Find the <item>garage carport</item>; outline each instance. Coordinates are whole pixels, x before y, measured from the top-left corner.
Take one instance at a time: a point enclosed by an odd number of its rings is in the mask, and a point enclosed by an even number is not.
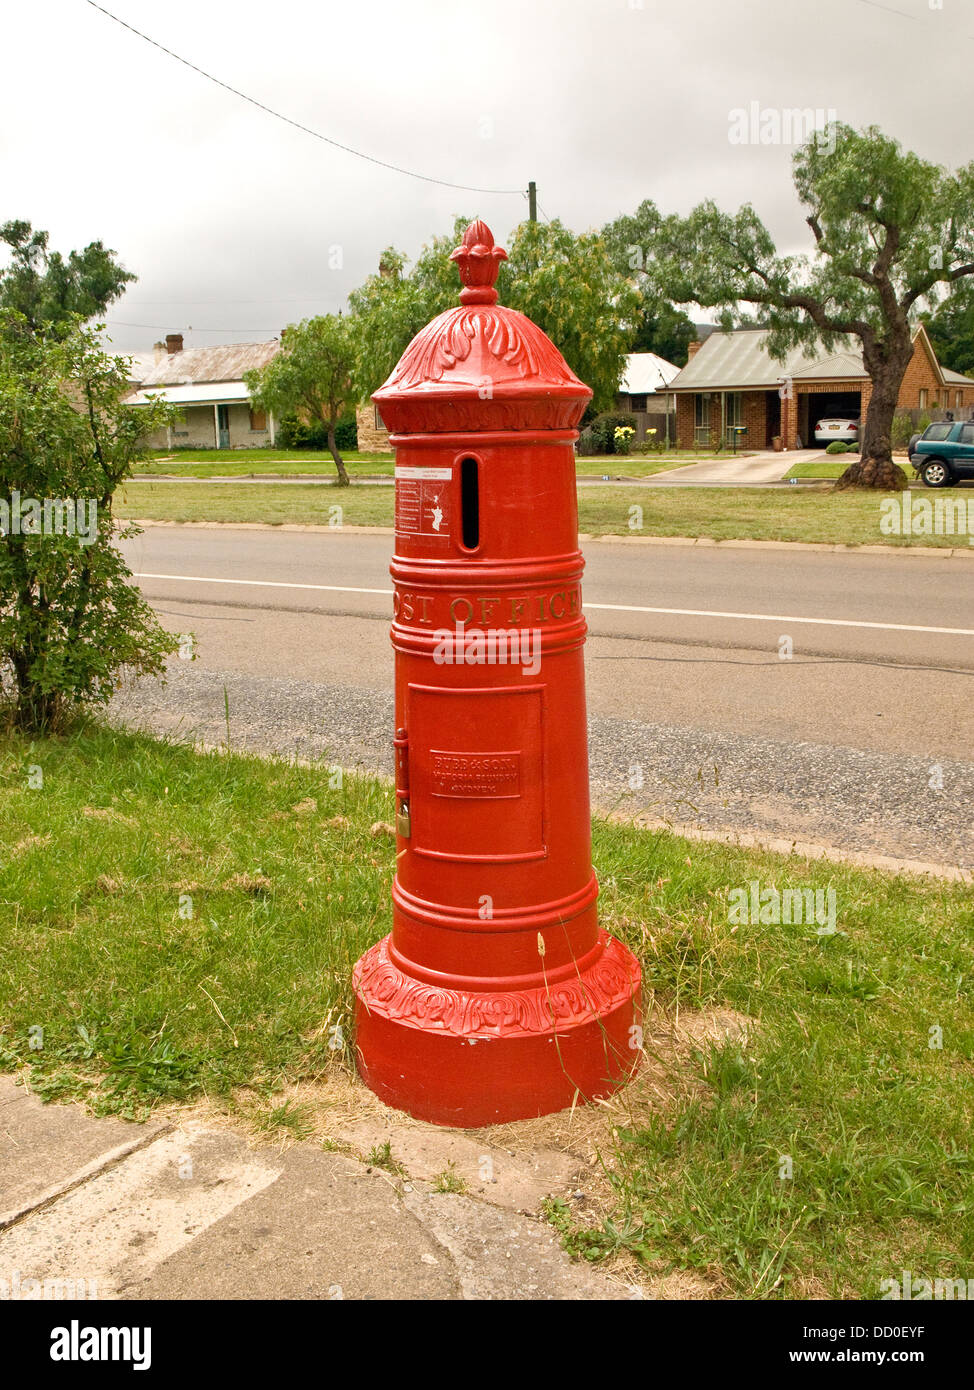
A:
[[[798,396],[798,435],[803,447],[816,447],[814,436],[815,426],[820,419],[846,416],[850,419],[860,419],[862,412],[862,389],[850,389],[845,386],[832,391],[803,391],[800,384],[797,388]]]

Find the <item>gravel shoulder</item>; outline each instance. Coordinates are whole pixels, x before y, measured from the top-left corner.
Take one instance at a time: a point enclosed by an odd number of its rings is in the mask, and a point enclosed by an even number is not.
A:
[[[971,807],[974,803],[974,766],[942,758],[933,771],[927,758],[609,718],[589,719],[592,803],[601,812],[671,824],[683,833],[754,837],[754,843],[786,842],[827,848],[836,858],[895,860],[903,867],[927,865],[966,871],[974,869]],[[167,684],[145,680],[120,692],[111,708],[117,720],[159,734],[216,746],[227,741],[227,706],[231,746],[237,749],[327,762],[385,776],[391,775],[392,696],[362,688],[336,687],[307,681],[208,670],[173,662]]]

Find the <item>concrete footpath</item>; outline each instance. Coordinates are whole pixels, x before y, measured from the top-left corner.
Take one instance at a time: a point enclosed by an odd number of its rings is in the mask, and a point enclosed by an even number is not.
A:
[[[438,1151],[426,1166],[442,1168],[450,1144],[467,1168],[484,1142],[460,1134],[418,1131],[414,1155],[405,1154],[408,1175],[397,1175],[310,1142],[256,1148],[240,1132],[188,1119],[134,1124],[112,1118],[93,1118],[77,1105],[46,1105],[5,1075],[0,1078],[0,1298],[207,1299],[609,1300],[648,1296],[633,1287],[567,1257],[551,1227],[534,1215],[547,1191],[564,1193],[571,1176],[558,1162],[534,1164],[532,1172],[508,1161],[491,1199],[434,1190],[432,1184],[412,1175],[423,1168],[421,1140]]]

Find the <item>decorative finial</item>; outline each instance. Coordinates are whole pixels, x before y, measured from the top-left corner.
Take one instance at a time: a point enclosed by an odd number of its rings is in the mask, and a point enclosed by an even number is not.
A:
[[[490,303],[496,303],[498,295],[494,286],[499,269],[500,262],[507,259],[507,252],[503,247],[495,246],[493,235],[485,223],[478,218],[467,227],[461,245],[452,252],[450,259],[457,263],[461,280],[464,286],[460,296],[461,304]]]

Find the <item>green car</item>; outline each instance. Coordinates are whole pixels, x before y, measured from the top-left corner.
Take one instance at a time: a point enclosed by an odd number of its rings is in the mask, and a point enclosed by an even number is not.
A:
[[[955,422],[942,421],[930,424],[919,438],[911,442],[910,460],[916,471],[928,487],[949,487],[966,478],[974,478],[974,421]]]

